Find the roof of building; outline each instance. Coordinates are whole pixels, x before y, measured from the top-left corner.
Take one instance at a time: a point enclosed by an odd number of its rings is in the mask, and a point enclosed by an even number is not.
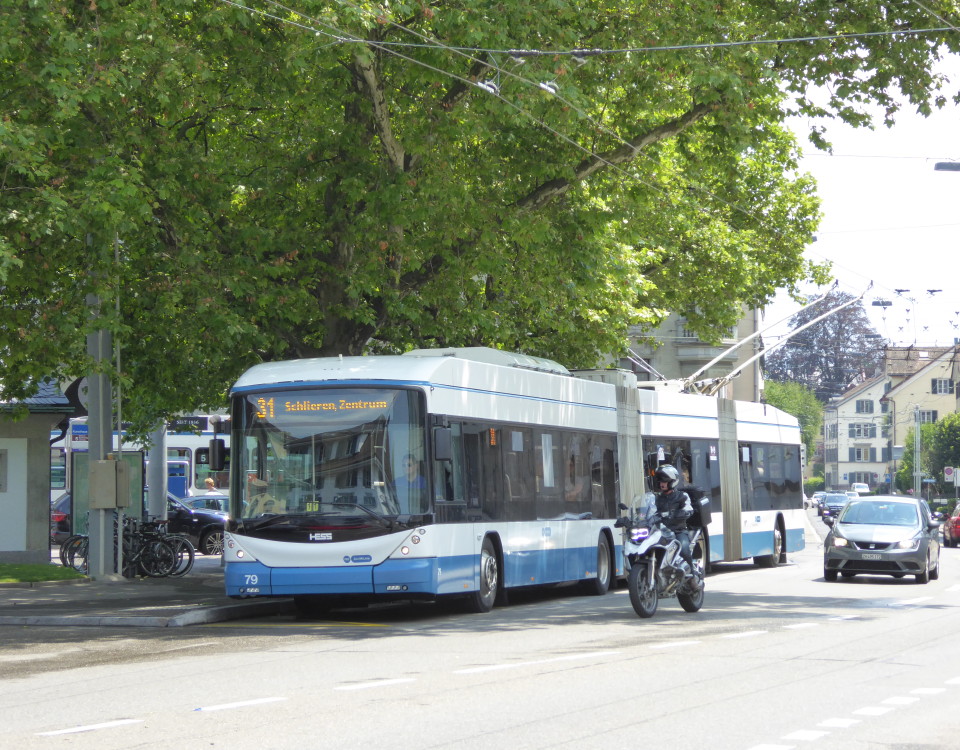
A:
[[[10,411],[15,407],[21,405],[26,406],[30,412],[39,413],[71,413],[75,410],[56,382],[49,380],[44,380],[39,385],[38,393],[34,396],[20,400],[16,399],[5,402],[0,402],[0,411]]]
[[[930,346],[913,345],[905,347],[887,347],[885,351],[884,364],[886,374],[891,377],[908,377],[927,366],[945,353],[954,350],[953,346]]]

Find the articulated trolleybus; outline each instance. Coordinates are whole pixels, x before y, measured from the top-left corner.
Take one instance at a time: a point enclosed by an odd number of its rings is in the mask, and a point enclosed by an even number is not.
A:
[[[603,594],[623,571],[620,530],[614,528],[619,502],[638,502],[646,490],[645,476],[660,463],[675,461],[689,484],[701,486],[714,497],[711,537],[695,553],[702,563],[753,556],[774,564],[803,538],[799,467],[799,431],[796,420],[770,407],[695,396],[640,390],[633,374],[615,370],[574,373],[548,360],[482,348],[419,350],[402,355],[314,359],[255,365],[231,389],[231,510],[224,551],[226,591],[232,597],[291,596],[306,612],[356,600],[462,597],[469,609],[485,613],[512,588],[574,581],[590,593]],[[737,430],[754,433],[738,443]]]

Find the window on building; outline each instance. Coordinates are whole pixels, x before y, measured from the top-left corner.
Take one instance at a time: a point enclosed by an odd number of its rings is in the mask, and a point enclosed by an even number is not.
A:
[[[938,414],[937,410],[919,410],[919,416],[921,424],[930,424],[936,422]]]
[[[938,378],[934,378],[932,381],[932,387],[931,392],[934,394],[943,395],[954,394],[954,382],[952,379]]]
[[[827,438],[832,440],[836,440],[838,435],[838,426],[835,422],[828,425],[827,432]]]
[[[874,401],[867,399],[863,400],[857,400],[855,405],[855,409],[856,413],[874,413]]]
[[[865,448],[856,448],[852,449],[852,459],[856,462],[867,462],[871,461],[871,448]],[[875,456],[875,449],[873,449],[874,453]]]
[[[848,436],[852,438],[876,438],[876,425],[872,423],[852,423],[849,425]]]

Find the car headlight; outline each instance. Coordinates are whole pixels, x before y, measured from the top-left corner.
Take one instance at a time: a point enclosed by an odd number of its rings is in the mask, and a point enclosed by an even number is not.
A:
[[[898,543],[897,546],[898,549],[909,550],[914,550],[918,548],[919,544],[919,538],[914,538],[912,539],[904,540]]]
[[[850,546],[849,541],[842,537],[834,537],[832,544],[835,547],[845,547]]]

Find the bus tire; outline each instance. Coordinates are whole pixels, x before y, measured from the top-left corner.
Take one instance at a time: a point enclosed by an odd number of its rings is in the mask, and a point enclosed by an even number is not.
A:
[[[784,548],[784,538],[780,520],[778,519],[774,526],[773,535],[773,551],[770,555],[757,556],[753,558],[754,563],[760,567],[776,567],[780,564]]]
[[[612,573],[613,567],[609,542],[605,533],[601,532],[598,541],[596,552],[596,573],[595,577],[581,581],[581,587],[586,594],[596,596],[605,595],[611,587]]]
[[[502,577],[498,560],[493,542],[488,537],[483,540],[480,558],[480,575],[479,590],[466,596],[466,604],[469,611],[476,613],[486,613],[492,610],[497,599],[498,593],[502,585]]]

